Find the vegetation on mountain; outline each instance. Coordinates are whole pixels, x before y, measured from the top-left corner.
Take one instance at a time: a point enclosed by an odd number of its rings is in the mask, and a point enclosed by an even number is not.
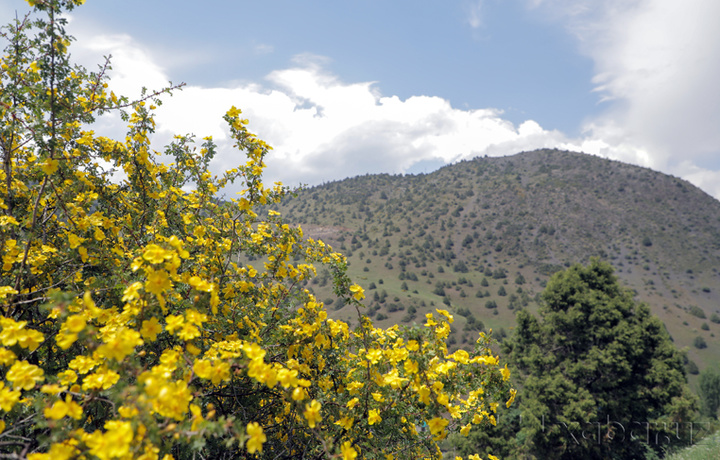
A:
[[[552,459],[627,459],[656,458],[668,451],[698,441],[700,424],[693,428],[697,401],[687,385],[681,354],[671,342],[661,322],[649,312],[648,306],[634,301],[630,292],[619,284],[608,264],[593,259],[588,266],[576,265],[553,275],[543,294],[538,318],[524,309],[518,312],[518,325],[514,332],[503,344],[503,353],[510,360],[519,388],[516,406],[491,430],[472,432],[467,439],[453,438],[459,452],[464,453],[471,449],[498,453],[507,458]]]
[[[685,429],[696,408],[696,399],[688,389],[681,355],[672,343],[661,322],[651,314],[647,305],[635,302],[631,293],[620,286],[610,265],[593,260],[587,267],[576,265],[553,276],[542,296],[539,319],[524,310],[518,312],[518,325],[512,338],[504,343],[504,350],[519,373],[518,380],[522,388],[522,420],[517,437],[523,441],[520,448],[540,458],[575,459],[644,458],[648,447],[659,450],[690,442]],[[631,433],[648,422],[653,428],[651,435],[671,439],[669,445],[657,444],[645,438],[632,438]],[[682,432],[683,440],[672,437],[677,426]]]
[[[399,299],[378,304],[368,297],[365,305],[386,317],[381,325],[414,321],[406,310],[412,305],[421,315],[442,303],[452,310],[467,309],[475,319],[496,330],[513,328],[518,308],[537,309],[538,296],[553,273],[596,256],[613,264],[621,281],[635,292],[665,324],[677,347],[687,350],[688,366],[720,361],[720,319],[720,290],[712,288],[720,282],[720,203],[685,181],[647,169],[580,153],[541,149],[501,158],[480,158],[459,162],[429,174],[407,175],[366,175],[304,189],[280,207],[288,221],[301,224],[307,233],[341,249],[348,256],[349,272],[362,284],[384,280],[389,299]],[[464,330],[467,317],[459,318],[450,338],[459,346],[472,342]],[[701,350],[693,345],[698,335],[709,345]],[[348,319],[346,311],[338,308],[330,314]],[[439,298],[434,292],[441,283],[445,295]],[[308,286],[318,293],[325,292],[320,285]],[[408,290],[402,292],[400,277],[404,277]],[[498,308],[482,308],[492,300]],[[502,286],[508,296],[496,295]],[[396,312],[387,311],[389,304],[395,304]],[[699,318],[699,310],[710,320]]]
[[[717,420],[718,416],[718,410],[720,407],[720,370],[717,365],[709,366],[700,373],[698,381],[699,394],[701,405],[701,413],[705,416]]]
[[[28,460],[83,458],[113,459],[232,458],[438,458],[437,442],[452,432],[468,433],[471,426],[488,426],[513,399],[508,372],[492,349],[489,335],[474,333],[472,351],[449,351],[446,343],[454,316],[442,308],[423,314],[423,326],[376,328],[361,308],[365,290],[348,278],[346,258],[286,224],[272,207],[288,192],[283,186],[265,187],[261,176],[269,146],[249,132],[239,110],[232,106],[224,117],[236,146],[248,161],[217,178],[208,169],[217,147],[209,137],[197,147],[192,136],[179,136],[163,150],[173,163],[161,164],[150,142],[155,125],[152,114],[160,92],[132,101],[108,91],[108,62],[95,73],[70,63],[65,14],[84,0],[32,0],[36,15],[18,20],[1,31],[7,44],[0,62],[0,256],[0,456]],[[120,111],[129,128],[122,141],[97,135],[90,129],[95,117],[111,110]],[[327,304],[356,311],[354,326],[329,317],[322,302],[304,287],[309,279],[332,287]],[[241,196],[229,202],[221,202],[215,193],[234,180],[245,185]],[[397,302],[384,291],[378,301]]]

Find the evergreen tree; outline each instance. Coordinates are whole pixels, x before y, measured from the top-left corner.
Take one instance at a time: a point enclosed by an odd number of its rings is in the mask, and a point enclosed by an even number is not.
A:
[[[630,291],[620,286],[609,264],[593,260],[588,267],[576,265],[554,275],[543,293],[539,319],[524,310],[517,313],[518,324],[513,338],[505,342],[504,351],[519,371],[521,422],[516,438],[516,456],[527,454],[540,458],[568,459],[645,458],[653,450],[660,452],[669,442],[676,445],[689,440],[672,433],[683,425],[695,408],[697,399],[688,391],[682,358],[659,319],[651,315],[647,305],[635,302]]]
[[[701,413],[704,415],[713,419],[717,419],[717,413],[720,406],[720,369],[716,366],[712,366],[705,369],[700,373],[699,380],[699,394],[701,402]]]

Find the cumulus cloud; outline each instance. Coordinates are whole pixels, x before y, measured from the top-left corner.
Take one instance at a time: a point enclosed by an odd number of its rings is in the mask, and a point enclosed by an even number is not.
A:
[[[603,101],[604,111],[598,116],[588,121],[585,128],[588,136],[616,145],[631,144],[643,147],[636,149],[637,159],[620,158],[668,172],[682,174],[699,185],[700,176],[686,166],[691,164],[700,169],[720,171],[720,88],[717,83],[720,79],[720,30],[717,26],[717,19],[720,15],[720,2],[713,0],[696,0],[689,2],[678,2],[674,0],[594,0],[579,3],[568,0],[533,0],[530,5],[553,15],[555,20],[562,22],[577,39],[581,52],[592,58],[595,64],[594,84]]]
[[[243,161],[238,152],[232,151],[222,116],[232,104],[239,107],[251,121],[250,128],[275,148],[268,159],[268,179],[294,184],[303,183],[313,184],[366,173],[404,173],[416,165],[437,162],[447,163],[480,155],[503,155],[540,146],[553,146],[565,140],[561,133],[545,130],[535,121],[527,121],[517,126],[503,118],[500,111],[492,109],[463,110],[455,108],[445,99],[429,96],[415,96],[402,100],[396,96],[384,96],[373,82],[346,83],[326,69],[327,60],[319,56],[305,55],[297,57],[293,67],[271,72],[261,84],[244,84],[222,88],[187,87],[166,100],[157,111],[157,142],[161,145],[175,134],[194,134],[200,137],[213,136],[221,148],[214,166],[217,170],[233,167]],[[166,86],[168,78],[164,70],[154,63],[150,53],[125,35],[95,37],[81,53],[87,61],[94,55],[113,54],[112,89],[121,94],[137,95],[141,86],[156,88]],[[111,119],[100,127],[109,130],[117,120]]]
[[[667,170],[670,148],[657,149],[636,111],[653,112],[642,104],[650,96],[636,97],[625,85],[639,85],[638,80],[610,72],[598,72],[599,91],[618,101],[601,117],[589,121],[583,137],[572,139],[557,131],[545,129],[533,119],[516,125],[504,118],[502,112],[493,108],[464,110],[454,107],[445,99],[431,96],[414,96],[403,99],[393,95],[383,95],[376,82],[345,82],[328,70],[329,60],[316,56],[304,55],[298,56],[291,67],[270,72],[263,81],[216,88],[190,86],[166,100],[157,112],[156,149],[168,142],[174,134],[194,133],[199,137],[212,136],[221,147],[213,165],[216,171],[233,167],[244,160],[241,154],[233,150],[221,116],[234,104],[251,120],[250,128],[275,148],[268,158],[266,179],[294,185],[303,183],[311,185],[366,173],[402,173],[421,170],[428,165],[444,164],[481,155],[500,156],[543,147],[576,150],[677,173],[681,170]],[[167,70],[157,65],[152,53],[125,35],[95,37],[91,40],[80,40],[81,54],[113,54],[113,86],[120,94],[137,95],[142,84],[155,89],[164,86],[168,80]],[[711,185],[716,173],[697,167],[684,166],[681,173],[719,197],[720,191]],[[110,118],[104,125],[111,130],[118,122]]]
[[[212,135],[221,142],[227,139],[220,117],[231,104],[240,107],[251,121],[251,128],[275,148],[268,159],[268,173],[273,180],[278,179],[288,183],[317,183],[367,173],[404,173],[419,163],[437,160],[447,163],[484,154],[503,155],[539,146],[555,145],[564,139],[561,133],[545,130],[532,120],[517,126],[502,118],[502,112],[493,109],[463,110],[452,107],[448,101],[438,97],[415,96],[402,100],[396,96],[383,96],[372,82],[345,83],[316,63],[307,62],[303,65],[270,73],[263,85],[248,85],[229,88],[211,88],[189,87],[164,104],[158,114],[158,132],[192,132]],[[228,153],[218,160],[218,166],[231,167],[239,158]]]

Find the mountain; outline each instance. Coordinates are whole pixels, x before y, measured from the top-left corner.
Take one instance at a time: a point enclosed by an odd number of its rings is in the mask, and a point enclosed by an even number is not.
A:
[[[478,158],[447,166],[427,175],[367,175],[325,184],[300,191],[277,208],[290,223],[301,225],[307,236],[321,239],[348,257],[350,274],[366,289],[368,311],[379,324],[424,322],[424,313],[447,307],[456,316],[451,343],[472,343],[477,330],[492,327],[501,339],[514,324],[514,312],[523,307],[535,309],[537,296],[553,272],[597,256],[612,263],[619,278],[664,321],[677,346],[687,348],[690,360],[701,365],[720,360],[720,203],[686,181],[645,168],[580,153],[554,150],[540,150],[499,158]],[[326,273],[308,285],[322,298],[330,299]],[[339,318],[352,319],[351,312],[339,304],[327,306]]]

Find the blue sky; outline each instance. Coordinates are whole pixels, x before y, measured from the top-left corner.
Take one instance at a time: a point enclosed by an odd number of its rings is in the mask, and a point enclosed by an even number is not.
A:
[[[268,159],[267,180],[313,184],[360,174],[426,172],[440,165],[480,155],[506,155],[541,147],[556,147],[586,152],[652,168],[690,180],[715,197],[720,197],[720,30],[720,2],[713,0],[524,0],[272,1],[190,1],[89,0],[72,14],[69,30],[79,39],[72,49],[79,60],[89,66],[106,54],[114,54],[114,89],[131,97],[141,86],[158,87],[170,80],[189,84],[158,111],[157,149],[175,133],[193,132],[200,137],[212,134],[222,149],[214,168],[232,167],[241,160],[230,148],[220,115],[234,104],[250,118],[251,128],[276,148]],[[8,19],[28,6],[19,0],[0,0],[0,12]],[[101,121],[98,130],[122,133],[117,118]]]

